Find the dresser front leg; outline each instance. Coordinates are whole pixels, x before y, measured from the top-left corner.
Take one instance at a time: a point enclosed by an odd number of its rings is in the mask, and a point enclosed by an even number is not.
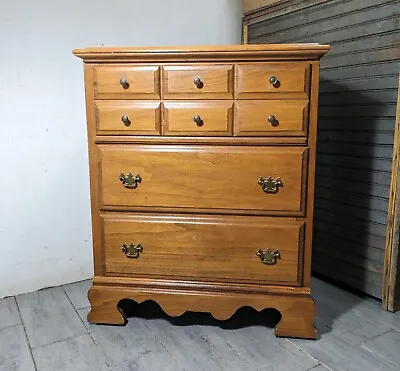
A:
[[[121,297],[116,296],[110,289],[102,287],[96,287],[95,285],[91,287],[88,293],[88,298],[91,305],[91,309],[87,317],[88,322],[92,323],[103,324],[124,325],[127,323],[125,315],[122,310],[118,307],[118,303],[121,299]]]
[[[280,321],[275,328],[275,334],[279,337],[292,337],[299,338],[316,339],[317,333],[314,324],[316,313],[316,307],[312,297],[298,297],[292,296],[290,301],[285,301],[284,305],[280,306],[277,308],[280,312],[282,316]]]

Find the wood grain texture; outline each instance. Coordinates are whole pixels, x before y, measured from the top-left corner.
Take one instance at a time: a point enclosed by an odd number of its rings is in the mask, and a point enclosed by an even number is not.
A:
[[[163,88],[163,95],[164,99],[233,99],[233,65],[210,65],[208,66],[192,64],[185,65],[180,65],[164,66],[162,70]],[[201,81],[200,85],[196,85],[194,81],[198,77]]]
[[[287,96],[295,99],[308,99],[309,79],[309,64],[305,62],[301,63],[280,63],[240,64],[236,65],[235,78],[235,87],[236,97],[242,99],[261,99],[265,98],[272,99],[280,99],[279,94],[283,93],[292,94]],[[274,76],[279,82],[274,85],[268,80]]]
[[[160,97],[160,67],[156,65],[138,65],[134,66],[130,65],[119,65],[117,66],[102,66],[94,67],[94,77],[95,95],[97,99],[103,99],[109,97],[113,97],[117,99],[156,99]],[[127,87],[123,87],[120,82],[122,78],[126,79],[128,84]]]
[[[280,148],[238,147],[234,148],[226,147],[196,146],[119,146],[103,145],[98,147],[100,157],[102,198],[101,206],[114,206],[177,207],[186,208],[230,209],[242,209],[282,211],[301,211],[302,189],[302,184],[306,169],[302,166],[308,152],[306,148]],[[266,193],[258,183],[259,177],[282,178],[283,186],[275,193]],[[136,189],[128,189],[123,186],[118,178],[120,173],[140,174],[142,181]]]
[[[169,136],[169,135],[188,136],[227,136],[232,135],[233,107],[233,102],[228,100],[226,101],[165,101],[163,105],[163,134]],[[194,120],[195,116],[199,116],[201,122],[197,124]]]
[[[235,104],[235,112],[234,135],[239,136],[306,136],[308,127],[308,101],[296,100],[290,101],[272,100],[260,101],[262,100],[248,101],[242,101],[238,100]],[[271,115],[275,118],[271,123],[269,119]]]
[[[31,352],[22,323],[17,325],[0,329],[0,371],[37,371],[33,361]],[[15,300],[15,298],[11,298],[9,299]]]
[[[96,136],[96,118],[94,100],[94,67],[84,62],[85,99],[86,109],[88,144],[89,166],[90,191],[91,205],[92,240],[93,248],[94,275],[102,275],[102,254],[100,228],[100,215],[98,205],[100,201],[99,196],[99,185],[97,180],[99,176],[98,160],[97,155],[98,153],[95,140]]]
[[[108,275],[132,274],[136,277],[142,276],[164,278],[168,277],[173,278],[180,277],[194,280],[226,282],[245,282],[291,285],[300,285],[298,270],[301,263],[299,250],[302,246],[304,222],[288,221],[275,222],[268,218],[253,218],[230,216],[223,217],[215,216],[174,216],[154,214],[136,215],[114,214],[105,217],[102,221],[106,271]],[[280,258],[275,265],[264,265],[256,254],[259,249],[279,250]],[[124,244],[139,243],[143,246],[143,251],[137,259],[128,259],[120,248]]]
[[[284,316],[276,329],[276,335],[315,338],[315,306],[310,296],[310,272],[314,186],[316,113],[319,77],[317,60],[330,49],[325,45],[276,45],[156,48],[95,48],[73,51],[85,61],[85,67],[95,265],[94,283],[89,293],[91,309],[88,319],[94,323],[123,324],[125,320],[117,305],[123,297],[138,301],[155,300],[173,317],[188,311],[210,312],[218,319],[227,319],[240,307],[249,306],[259,310],[269,307],[276,307]],[[255,252],[268,248],[279,249],[281,258],[276,265],[264,265]],[[130,259],[121,251],[121,244],[141,243],[144,248],[138,259]],[[125,188],[120,179],[121,174],[140,174],[141,181],[135,189]],[[264,192],[260,177],[282,180],[277,192]],[[265,115],[276,115],[273,129],[260,126],[260,120]],[[268,79],[273,76],[280,81],[274,86]],[[129,85],[121,86],[120,78],[128,79]],[[195,77],[201,78],[201,84],[194,82]]]
[[[308,287],[311,282],[312,243],[313,239],[314,198],[315,188],[316,145],[317,131],[318,109],[319,79],[319,61],[311,63],[311,90],[310,101],[309,122],[308,145],[310,146],[310,150],[308,162],[308,175],[307,198],[306,215],[308,216],[306,225],[304,251],[303,256],[304,262],[302,276],[303,274],[303,284]]]
[[[88,315],[88,321],[92,323],[106,323],[118,325],[125,325],[127,321],[124,313],[118,304],[121,299],[131,299],[139,303],[149,300],[155,300],[168,315],[174,317],[179,316],[188,311],[203,312],[210,312],[217,320],[225,320],[229,318],[240,308],[244,306],[250,306],[259,311],[266,308],[276,308],[282,314],[282,318],[275,328],[275,335],[285,337],[298,337],[312,339],[316,339],[316,331],[313,324],[316,312],[314,301],[308,296],[263,295],[249,294],[250,295],[198,292],[193,291],[182,293],[176,290],[144,290],[139,288],[113,287],[101,286],[94,284],[89,292],[89,300],[91,304],[91,310]]]
[[[395,311],[400,309],[400,257],[399,248],[400,208],[400,77],[399,82],[397,110],[392,161],[392,167],[390,193],[388,212],[384,267],[383,282],[382,304],[383,308],[390,311]]]
[[[164,371],[185,371],[177,362],[175,355],[171,356],[171,351],[162,344],[145,324],[145,320],[138,318],[130,318],[128,325],[126,327],[116,326],[101,326],[89,324],[86,319],[89,308],[85,308],[78,312],[94,341],[106,357],[110,369],[114,371],[140,371],[157,370],[161,368]]]
[[[33,356],[38,370],[50,370],[59,369],[65,371],[72,371],[79,370],[84,371],[89,370],[106,371],[110,370],[105,357],[101,350],[97,346],[89,334],[85,334],[81,336],[33,349]],[[85,365],[82,364],[82,359],[85,359]]]
[[[226,146],[307,146],[307,137],[292,137],[288,136],[282,137],[244,137],[210,136],[129,136],[106,136],[102,135],[95,138],[97,144],[105,144],[109,143],[116,144],[160,144],[164,145],[171,144],[190,144],[188,145],[204,144]]]
[[[400,341],[400,332],[393,330],[387,332],[367,341],[363,342],[362,347],[373,353],[378,354],[382,358],[391,363],[398,366],[400,363],[400,356],[397,344],[398,345]]]
[[[95,103],[97,127],[97,135],[161,135],[161,104],[157,101],[133,101],[101,100],[96,100]],[[129,121],[126,125],[122,120],[122,116],[127,116]]]
[[[0,301],[0,329],[11,326],[14,326],[21,323],[21,318],[17,307],[16,302],[14,297],[7,297],[1,300]]]
[[[155,47],[141,47],[137,48],[131,47],[124,48],[106,47],[97,47],[72,50],[75,55],[87,62],[143,62],[147,61],[168,62],[187,62],[189,58],[198,62],[213,62],[224,61],[229,62],[238,61],[295,60],[318,60],[330,50],[330,45],[309,44],[285,44],[251,45],[199,46]]]
[[[16,299],[24,326],[26,334],[32,348],[48,345],[54,342],[58,342],[85,333],[85,329],[67,296],[61,288],[52,288],[17,296]]]

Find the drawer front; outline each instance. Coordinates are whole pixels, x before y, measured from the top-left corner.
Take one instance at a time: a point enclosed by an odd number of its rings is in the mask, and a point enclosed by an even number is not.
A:
[[[160,97],[160,87],[159,78],[160,80],[159,66],[140,66],[123,65],[119,66],[102,66],[94,68],[95,83],[94,85],[95,97],[99,99],[115,98],[116,99],[156,99]]]
[[[277,100],[255,101],[244,101],[236,101],[235,123],[234,130],[235,135],[240,136],[285,136],[289,135],[296,136],[303,136],[307,135],[308,108],[308,101],[304,100]]]
[[[117,101],[97,100],[95,101],[97,128],[97,135],[161,135],[161,111],[160,102],[156,101]]]
[[[123,146],[109,145],[98,146],[100,151],[101,171],[101,194],[102,206],[153,207],[157,208],[222,209],[241,210],[284,211],[286,216],[292,213],[299,216],[303,210],[303,202],[307,154],[307,149],[299,147],[273,147],[183,146],[127,145]]]
[[[164,128],[163,133],[166,135],[184,136],[188,135],[203,136],[211,136],[232,135],[232,125],[233,101],[212,101],[202,102],[198,101],[188,102],[178,102],[164,101]]]
[[[307,63],[263,63],[261,64],[240,64],[236,66],[236,97],[244,99],[260,99],[264,98],[273,99],[274,96],[279,99],[286,97],[308,97],[310,74],[310,65]]]
[[[233,99],[233,65],[219,65],[209,66],[183,65],[181,66],[163,66],[163,94],[164,98],[169,99]]]
[[[222,282],[239,282],[296,285],[300,285],[299,268],[302,258],[302,244],[304,232],[304,223],[292,220],[273,221],[269,218],[261,217],[216,216],[168,215],[157,215],[151,214],[126,216],[120,215],[103,215],[102,222],[106,274],[128,274],[154,276],[165,278],[172,277],[176,279],[212,280]]]

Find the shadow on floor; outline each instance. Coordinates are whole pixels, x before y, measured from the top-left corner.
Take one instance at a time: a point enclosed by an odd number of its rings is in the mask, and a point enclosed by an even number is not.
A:
[[[187,312],[181,316],[177,317],[169,317],[156,302],[150,300],[139,304],[131,300],[123,300],[118,304],[128,317],[137,317],[147,319],[163,318],[175,326],[188,326],[193,325],[216,326],[226,330],[235,329],[253,326],[264,326],[267,328],[274,328],[281,318],[279,311],[271,308],[265,309],[259,312],[249,307],[242,307],[230,318],[224,321],[220,321],[213,318],[211,314],[207,313],[193,312]]]

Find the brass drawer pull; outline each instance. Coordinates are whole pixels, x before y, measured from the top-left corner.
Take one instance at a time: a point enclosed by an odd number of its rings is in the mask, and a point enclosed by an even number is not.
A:
[[[125,188],[133,189],[137,188],[139,182],[140,184],[142,180],[142,179],[139,173],[135,176],[131,173],[130,173],[126,175],[123,173],[122,172],[119,176],[119,179]]]
[[[271,76],[269,79],[269,83],[273,85],[276,89],[277,88],[280,86],[280,82],[275,76]]]
[[[131,122],[128,116],[127,115],[123,115],[121,118],[121,120],[126,127],[127,125],[127,127],[131,125]]]
[[[202,126],[204,123],[200,116],[198,115],[197,115],[193,117],[193,121],[199,126]]]
[[[278,126],[279,124],[279,122],[274,115],[270,115],[269,117],[268,115],[268,122],[274,127]]]
[[[129,83],[127,79],[125,78],[121,78],[120,81],[121,86],[125,89],[128,89],[129,87]]]
[[[141,252],[142,253],[143,252],[143,248],[141,244],[140,243],[136,245],[134,243],[131,243],[127,244],[122,244],[121,249],[124,254],[129,258],[139,258]]]
[[[278,192],[278,187],[282,187],[283,186],[283,182],[282,181],[279,177],[274,180],[273,178],[269,176],[269,177],[265,179],[261,176],[258,180],[258,183],[262,188],[264,192],[273,194]]]
[[[258,256],[263,264],[270,265],[274,265],[276,264],[278,259],[280,260],[281,258],[279,250],[273,250],[273,251],[269,249],[263,250],[259,249],[256,253],[256,256]]]
[[[198,88],[200,89],[203,88],[204,84],[201,79],[200,77],[195,77],[193,81],[194,83],[197,87]]]

